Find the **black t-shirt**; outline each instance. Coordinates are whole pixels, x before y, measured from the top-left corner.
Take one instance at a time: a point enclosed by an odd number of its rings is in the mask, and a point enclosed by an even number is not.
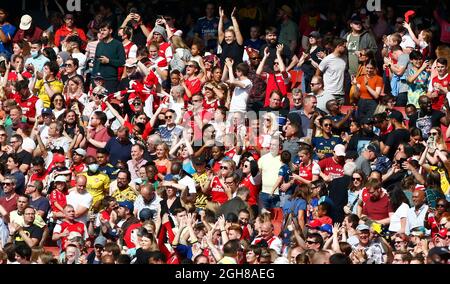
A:
[[[48,212],[50,207],[49,200],[45,197],[42,196],[35,200],[30,200],[30,206],[37,210],[41,210],[45,212],[45,215],[44,217],[45,219]]]
[[[33,224],[27,227],[24,226],[23,229],[29,237],[33,239],[34,238],[38,239],[39,242],[42,238],[43,233],[43,229],[42,229],[37,226]],[[22,237],[17,233],[15,235],[15,244],[18,245],[22,244],[26,244]]]
[[[410,139],[410,134],[408,130],[406,129],[397,129],[388,134],[385,144],[386,145],[390,147],[387,156],[390,160],[393,160],[394,155],[398,147],[401,143],[408,143]]]
[[[409,128],[416,127],[422,130],[423,135],[424,139],[428,139],[428,134],[430,131],[432,127],[440,127],[441,124],[440,119],[446,115],[440,111],[434,110],[432,110],[430,114],[426,114],[419,110],[419,111],[410,118],[409,124]]]
[[[260,57],[263,58],[264,56],[264,49],[269,46],[269,56],[265,62],[264,71],[268,72],[272,70],[273,70],[273,65],[274,61],[276,58],[276,45],[279,44],[278,42],[277,44],[273,45],[264,44],[260,49],[259,52]],[[293,56],[292,53],[287,45],[284,45],[283,51],[281,55],[287,68],[288,65],[290,61]]]
[[[364,146],[368,144],[372,141],[377,139],[377,134],[376,136],[373,132],[369,133],[365,133],[361,132],[353,135],[350,140],[347,147],[347,152],[351,151],[360,153],[360,150],[365,147]]]
[[[24,150],[21,150],[23,151],[17,153],[17,155],[21,162],[21,164],[25,164],[30,165],[31,163],[32,158],[32,154]]]
[[[232,58],[234,62],[233,67],[234,68],[235,68],[237,64],[242,63],[242,60],[244,49],[243,45],[239,45],[236,41],[236,40],[231,43],[232,44],[227,44],[224,39],[221,44],[222,52],[220,58],[220,59],[222,66],[225,66],[225,59],[228,58]]]

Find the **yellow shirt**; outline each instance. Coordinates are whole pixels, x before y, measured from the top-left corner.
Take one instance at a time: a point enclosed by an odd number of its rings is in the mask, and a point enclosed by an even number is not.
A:
[[[23,227],[25,225],[23,217],[23,215],[19,215],[17,211],[17,210],[10,212],[10,222],[13,222]],[[37,212],[35,215],[35,219],[33,223],[35,225],[39,227],[39,228],[43,228],[46,224],[44,220],[42,218]]]
[[[274,156],[269,152],[261,157],[258,161],[258,166],[261,170],[262,182],[262,192],[269,194],[271,194],[273,186],[278,178],[279,169],[283,165],[280,159],[280,155]],[[279,194],[278,189],[273,194]]]
[[[123,190],[117,189],[112,195],[112,197],[116,198],[116,200],[117,202],[130,201],[134,202],[136,200],[137,196],[135,192],[130,188],[132,187],[127,187],[127,188]]]
[[[110,180],[108,176],[106,174],[102,173],[90,176],[86,172],[81,174],[87,178],[86,188],[88,192],[92,195],[93,199],[93,203],[94,205],[97,201],[102,200],[109,191]]]
[[[44,81],[43,79],[36,81],[35,87],[38,91],[38,96],[43,102],[44,108],[49,108],[50,106],[50,97],[47,93],[44,85]],[[64,86],[62,82],[57,80],[55,80],[48,83],[51,89],[56,93],[62,93],[63,91]]]

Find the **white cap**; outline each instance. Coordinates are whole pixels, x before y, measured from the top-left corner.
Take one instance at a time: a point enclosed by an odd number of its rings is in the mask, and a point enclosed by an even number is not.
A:
[[[86,156],[86,152],[85,150],[81,148],[77,148],[74,152],[84,157]]]
[[[26,14],[21,17],[20,25],[19,26],[21,30],[27,30],[31,27],[32,21],[32,17],[30,15]]]
[[[336,156],[344,156],[346,155],[345,150],[345,146],[341,144],[337,144],[334,148],[334,152]]]
[[[65,178],[63,175],[58,175],[54,180],[54,182],[67,182],[66,176]]]

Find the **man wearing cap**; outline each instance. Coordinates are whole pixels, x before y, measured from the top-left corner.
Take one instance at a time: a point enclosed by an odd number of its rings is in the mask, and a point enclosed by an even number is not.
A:
[[[86,184],[87,180],[85,176],[79,175],[76,179],[76,184],[75,188],[70,189],[68,194],[66,198],[67,199],[67,203],[73,206],[75,210],[75,220],[82,223],[86,224],[88,220],[88,211],[92,204],[93,200],[92,195],[86,191]]]
[[[84,159],[86,156],[86,152],[83,148],[78,148],[73,151],[72,158],[73,163],[70,169],[74,178],[79,174],[84,172],[87,171],[87,167],[85,163],[84,164]]]
[[[107,239],[102,235],[100,235],[95,239],[94,244],[94,249],[87,257],[87,264],[101,264],[101,259],[103,250],[106,244]]]
[[[287,5],[282,5],[278,11],[277,18],[281,21],[281,25],[279,37],[279,42],[284,45],[289,47],[290,51],[294,53],[297,47],[298,41],[298,33],[299,35],[298,27],[292,20],[293,12],[291,8]]]
[[[74,15],[72,14],[66,14],[64,17],[64,25],[58,29],[55,33],[54,38],[54,42],[55,46],[60,48],[62,43],[63,43],[66,38],[72,35],[76,35],[77,36],[85,43],[87,42],[87,38],[82,28],[77,28],[74,23],[75,22]]]
[[[357,170],[362,170],[367,177],[372,171],[371,164],[380,154],[380,150],[378,145],[371,143],[366,145],[366,146],[362,151],[360,155],[356,161],[355,160]]]
[[[333,150],[333,156],[320,160],[318,163],[321,169],[320,176],[327,182],[331,182],[333,179],[341,177],[344,175],[343,168],[345,161],[344,159],[346,154],[345,150],[345,146],[341,144],[337,144]]]
[[[74,235],[74,233],[78,234],[86,241],[89,237],[86,225],[83,223],[75,220],[75,210],[73,206],[68,203],[64,208],[64,218],[62,223],[56,225],[53,231],[52,240],[55,241],[60,241],[60,247],[63,251],[66,247],[66,244],[69,239],[70,234]],[[85,244],[89,245],[88,242]]]
[[[383,247],[377,243],[371,242],[370,237],[370,227],[365,224],[361,224],[356,227],[359,242],[352,246],[352,252],[350,256],[355,264],[369,263],[374,263],[379,264],[384,263],[383,259],[384,251]]]
[[[27,14],[22,16],[20,22],[19,29],[16,33],[13,39],[13,43],[16,43],[22,40],[24,40],[29,43],[33,41],[38,40],[42,37],[43,30],[36,26],[32,23],[32,17]]]
[[[351,31],[343,36],[347,40],[347,44],[349,67],[349,71],[350,75],[356,75],[359,65],[359,58],[361,53],[360,51],[364,49],[368,49],[375,53],[376,53],[378,49],[376,41],[372,34],[365,30],[364,30],[361,19],[358,15],[354,15],[351,19],[350,24]]]
[[[93,73],[100,73],[104,77],[105,81],[105,88],[111,93],[117,91],[118,79],[118,68],[125,64],[125,52],[122,43],[112,37],[113,30],[111,22],[105,22],[100,25],[100,40],[96,48],[94,65],[93,69]]]
[[[12,25],[7,21],[8,13],[5,8],[0,8],[0,54],[5,54],[8,59],[10,57],[12,53],[12,49],[11,40],[13,36],[16,31],[16,27]]]
[[[118,202],[119,207],[117,210],[117,214],[118,220],[121,224],[119,232],[119,236],[120,236],[122,240],[129,227],[133,224],[139,223],[139,220],[133,215],[134,207],[133,202],[129,201]]]
[[[386,140],[380,142],[380,146],[382,154],[387,156],[389,159],[393,160],[395,154],[400,144],[405,143],[409,143],[410,139],[410,134],[408,130],[404,125],[403,121],[404,121],[403,115],[400,111],[392,110],[389,116],[388,116],[392,125],[394,126],[394,130],[388,134]]]

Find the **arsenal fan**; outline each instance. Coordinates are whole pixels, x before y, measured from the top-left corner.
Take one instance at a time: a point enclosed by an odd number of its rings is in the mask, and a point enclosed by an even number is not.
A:
[[[27,122],[31,125],[35,122],[36,113],[41,113],[43,106],[43,102],[36,96],[31,93],[28,87],[29,83],[27,79],[16,82],[16,90],[18,94],[15,98],[16,101],[21,108],[24,116],[27,118]]]

